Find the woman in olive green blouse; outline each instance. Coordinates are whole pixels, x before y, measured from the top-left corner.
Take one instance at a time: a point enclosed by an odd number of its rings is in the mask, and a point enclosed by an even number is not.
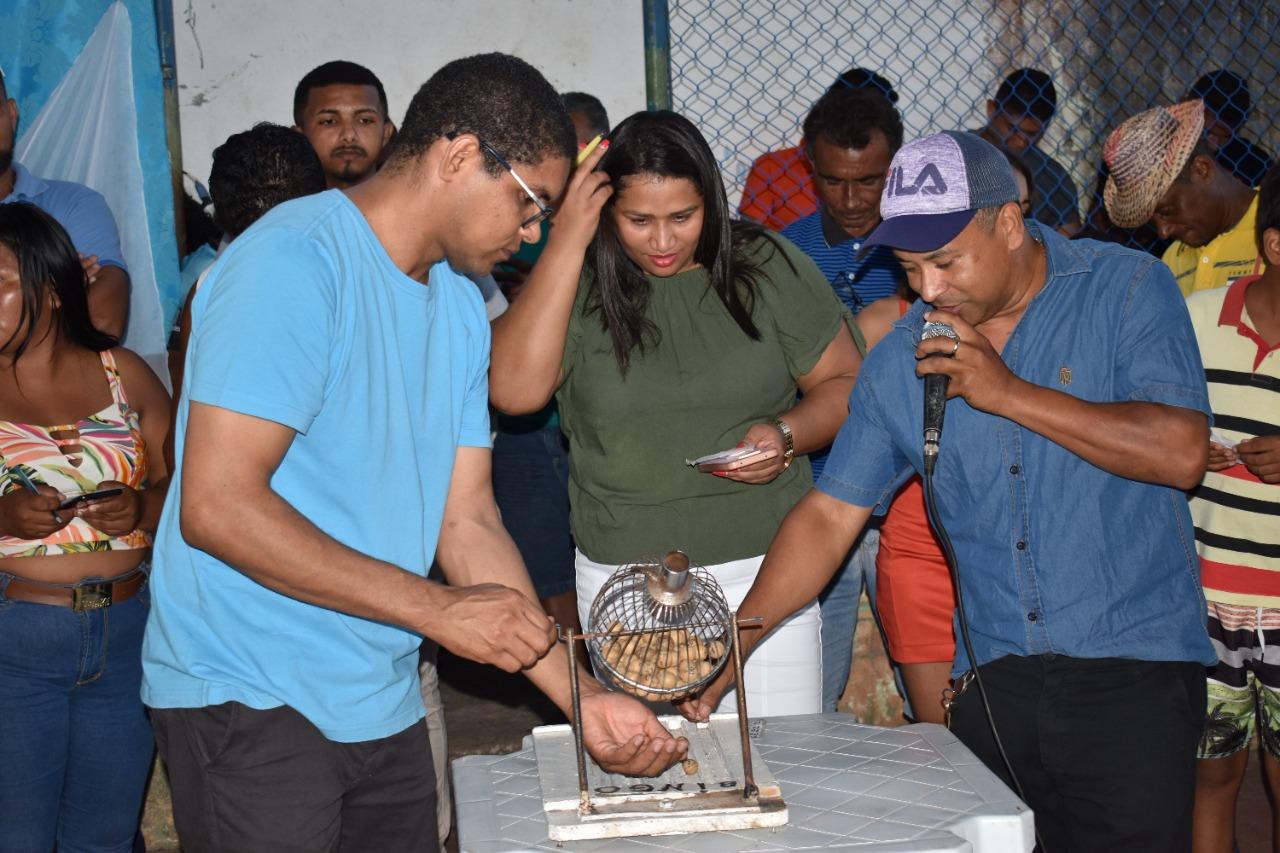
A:
[[[515,413],[537,410],[555,393],[569,444],[571,515],[577,553],[578,598],[584,624],[595,594],[616,566],[679,548],[715,574],[733,606],[744,596],[784,515],[812,484],[806,452],[830,444],[847,413],[847,402],[860,361],[849,317],[814,264],[787,241],[749,222],[733,221],[713,154],[693,124],[673,112],[647,112],[628,117],[572,177],[545,250],[517,303],[495,324],[490,389],[494,406]],[[815,603],[780,627],[750,658],[745,678],[752,715],[820,712],[821,674],[818,607]],[[777,455],[737,471],[707,474],[686,466],[685,460],[742,444],[752,443]]]

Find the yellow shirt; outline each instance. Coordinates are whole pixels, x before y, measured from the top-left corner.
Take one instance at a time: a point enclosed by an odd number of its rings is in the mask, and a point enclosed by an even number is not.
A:
[[[1229,230],[1219,235],[1206,245],[1196,248],[1177,240],[1164,252],[1163,261],[1172,271],[1184,297],[1198,291],[1227,286],[1239,278],[1260,273],[1262,269],[1262,260],[1258,254],[1256,238],[1256,223],[1258,197],[1255,193],[1253,200],[1242,218]]]

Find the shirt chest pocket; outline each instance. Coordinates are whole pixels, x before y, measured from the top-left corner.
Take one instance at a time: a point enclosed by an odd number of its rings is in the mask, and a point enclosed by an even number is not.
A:
[[[1099,336],[1087,335],[1080,339],[1070,339],[1064,334],[1050,341],[1035,354],[1025,353],[1020,356],[1021,366],[1014,370],[1018,375],[1034,384],[1090,402],[1115,402],[1114,373],[1115,344]]]

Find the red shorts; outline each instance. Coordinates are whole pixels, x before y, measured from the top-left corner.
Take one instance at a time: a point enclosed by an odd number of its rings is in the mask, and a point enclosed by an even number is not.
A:
[[[888,643],[890,656],[899,664],[951,662],[956,654],[953,624],[955,600],[948,566],[927,520],[920,477],[913,477],[897,494],[882,524],[876,566],[876,605]]]

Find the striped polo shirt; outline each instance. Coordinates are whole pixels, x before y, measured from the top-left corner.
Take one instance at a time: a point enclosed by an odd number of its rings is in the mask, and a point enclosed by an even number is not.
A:
[[[872,302],[897,293],[899,281],[906,281],[901,266],[888,246],[874,246],[862,259],[857,255],[868,236],[849,236],[821,209],[789,225],[780,232],[813,260],[842,301],[855,315]]]
[[[1191,507],[1206,599],[1219,602],[1271,608],[1280,607],[1280,485],[1263,483],[1241,463],[1219,472],[1207,472],[1200,487],[1192,494]],[[1280,344],[1271,346],[1255,331],[1245,305],[1245,289],[1260,277],[1250,276],[1225,287],[1194,293],[1187,302],[1205,369],[1216,435],[1233,443],[1264,435],[1280,435]]]

